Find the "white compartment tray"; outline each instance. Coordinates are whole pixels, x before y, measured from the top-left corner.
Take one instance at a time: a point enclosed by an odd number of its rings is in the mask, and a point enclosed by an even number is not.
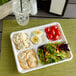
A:
[[[13,35],[17,33],[24,32],[28,34],[30,38],[30,33],[35,30],[38,29],[40,29],[44,31],[44,28],[49,26],[58,25],[59,28],[61,32],[61,37],[58,41],[57,39],[57,43],[58,42],[66,41],[64,42],[68,43],[66,39],[62,29],[60,23],[56,22],[52,23],[51,23],[40,26],[27,29],[22,30],[20,31],[12,32],[10,36],[11,41],[14,54],[17,67],[17,68],[20,73],[24,73],[35,70],[40,69],[45,67],[50,66],[61,63],[67,61],[71,60],[73,57],[70,47],[69,46],[70,52],[71,57],[61,61],[57,62],[44,65],[43,65],[39,63],[38,62],[38,66],[37,67],[26,70],[22,69],[20,65],[17,57],[18,53],[26,50],[26,49],[20,50],[18,50],[16,49],[12,39]],[[37,52],[38,45],[39,46],[45,44],[47,44],[49,42],[51,43],[56,42],[56,41],[50,41],[47,39],[46,40],[46,41],[41,44],[37,45],[35,45],[31,43],[31,46],[28,48],[27,49],[33,49],[31,48],[35,49],[36,54]]]

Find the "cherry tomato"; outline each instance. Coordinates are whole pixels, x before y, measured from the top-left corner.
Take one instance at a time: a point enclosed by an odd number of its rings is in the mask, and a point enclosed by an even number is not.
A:
[[[47,33],[47,37],[50,41],[53,37],[53,35],[49,33],[48,35]]]
[[[57,35],[56,34],[53,38],[54,41],[58,39],[60,37]]]
[[[53,25],[55,26],[51,26],[51,29],[57,29],[58,28],[57,25]]]
[[[50,32],[50,27],[46,27],[45,30],[46,33]]]
[[[59,29],[56,29],[55,31],[56,35],[59,35],[59,37],[61,33]]]
[[[50,32],[54,37],[55,34],[55,30],[53,29],[51,29]]]

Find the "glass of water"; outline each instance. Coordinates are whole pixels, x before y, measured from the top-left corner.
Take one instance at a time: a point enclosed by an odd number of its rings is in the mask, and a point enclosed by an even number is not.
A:
[[[13,12],[19,25],[22,25],[23,26],[28,24],[29,20],[29,15],[31,11],[30,10],[30,2],[29,1],[31,0],[22,0],[22,2],[19,1],[21,0],[13,0],[13,4],[12,2],[13,6]],[[22,3],[22,7],[21,5]]]

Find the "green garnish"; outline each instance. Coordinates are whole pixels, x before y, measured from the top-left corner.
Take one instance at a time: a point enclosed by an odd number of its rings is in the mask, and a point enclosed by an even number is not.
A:
[[[0,0],[0,5],[1,5],[11,0]]]

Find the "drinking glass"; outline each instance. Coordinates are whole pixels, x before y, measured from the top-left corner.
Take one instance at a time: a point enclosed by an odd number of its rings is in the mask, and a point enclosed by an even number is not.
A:
[[[29,20],[29,15],[31,11],[30,10],[30,4],[29,0],[22,0],[22,8],[21,5],[20,0],[13,0],[13,4],[12,2],[13,6],[13,12],[19,25],[22,25],[23,26],[28,24]]]

